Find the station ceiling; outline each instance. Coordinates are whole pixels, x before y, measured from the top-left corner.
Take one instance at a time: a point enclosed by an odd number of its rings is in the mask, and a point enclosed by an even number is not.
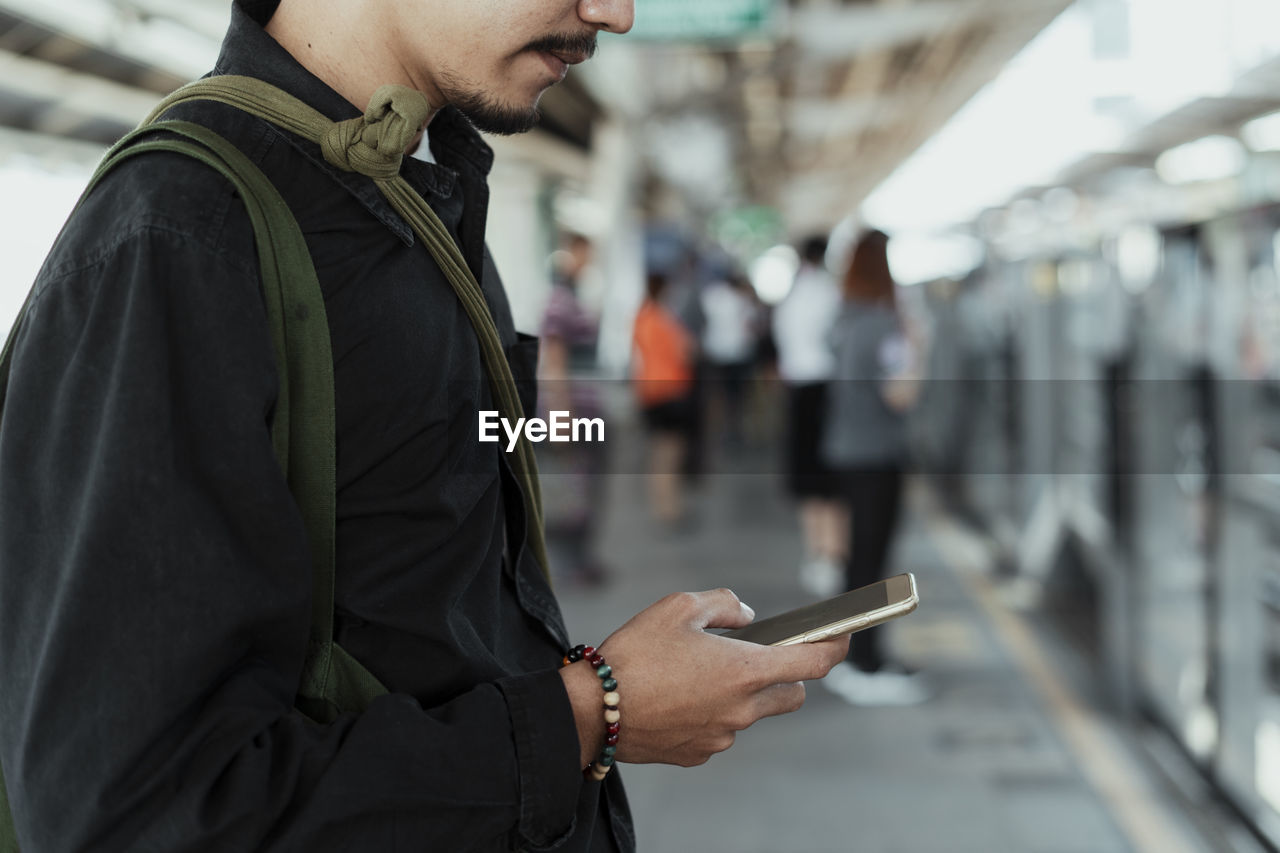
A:
[[[729,175],[721,191],[779,207],[788,221],[801,227],[833,225],[926,140],[1070,2],[1062,0],[789,0],[768,33],[731,42],[666,44],[650,42],[632,47],[645,87],[646,124],[672,127],[691,117],[720,127]],[[229,0],[0,0],[0,125],[109,144],[137,121],[155,99],[208,68],[226,22]],[[585,144],[596,109],[585,87],[573,86],[549,98],[545,107],[552,131],[573,144]]]
[[[1070,3],[1061,0],[792,0],[773,39],[747,39],[736,45],[647,45],[641,50],[651,97],[649,110],[654,121],[713,115],[731,140],[731,159],[742,196],[775,204],[794,227],[828,227],[838,221],[935,132]]]

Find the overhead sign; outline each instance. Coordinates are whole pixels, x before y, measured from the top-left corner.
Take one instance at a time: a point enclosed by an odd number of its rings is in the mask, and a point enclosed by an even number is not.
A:
[[[628,38],[675,40],[704,40],[745,36],[763,31],[772,24],[778,0],[636,0],[634,26]]]
[[[710,225],[711,232],[720,245],[740,262],[746,264],[785,239],[785,225],[779,211],[771,207],[758,205],[727,210],[713,216]]]

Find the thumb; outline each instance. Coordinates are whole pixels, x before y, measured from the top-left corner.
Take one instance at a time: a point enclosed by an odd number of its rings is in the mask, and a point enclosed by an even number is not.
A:
[[[740,628],[750,624],[755,616],[754,610],[741,601],[730,589],[724,588],[696,594],[698,601],[697,617],[693,625],[699,629],[711,628]]]

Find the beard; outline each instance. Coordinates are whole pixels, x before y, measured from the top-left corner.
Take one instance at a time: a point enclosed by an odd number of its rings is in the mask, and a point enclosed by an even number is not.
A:
[[[489,94],[470,87],[456,75],[445,74],[442,79],[442,92],[447,102],[454,106],[480,131],[500,135],[512,135],[527,132],[537,124],[541,117],[538,106],[541,94],[528,107],[501,103]],[[595,32],[574,35],[560,34],[547,36],[529,43],[521,52],[562,52],[590,57],[595,53],[597,46]]]
[[[481,92],[471,91],[446,92],[447,101],[456,108],[479,130],[488,133],[500,135],[512,135],[527,132],[535,126],[541,117],[536,101],[528,107],[515,106],[501,103]]]

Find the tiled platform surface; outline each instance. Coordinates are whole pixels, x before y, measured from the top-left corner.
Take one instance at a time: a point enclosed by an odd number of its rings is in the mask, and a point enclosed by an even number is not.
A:
[[[920,511],[910,512],[895,550],[894,569],[916,572],[923,602],[919,611],[894,626],[891,642],[902,658],[928,672],[939,692],[931,703],[910,709],[859,709],[848,706],[819,685],[810,684],[806,707],[793,716],[765,720],[739,736],[736,747],[702,767],[625,766],[625,772],[643,853],[722,851],[726,853],[1113,853],[1169,850],[1170,837],[1185,851],[1210,850],[1171,803],[1153,801],[1161,838],[1136,838],[1133,824],[1121,818],[1131,780],[1113,780],[1106,793],[1082,767],[1040,691],[1027,681],[1008,642],[979,605],[972,584],[941,555],[930,524]],[[559,591],[573,637],[597,641],[635,612],[669,591],[730,586],[763,616],[809,601],[796,584],[799,530],[779,482],[757,456],[718,460],[722,473],[707,475],[696,502],[699,524],[691,532],[665,536],[646,518],[642,477],[629,472],[612,478],[604,535],[614,580],[599,592],[563,584]],[[625,461],[619,468],[636,472],[635,461]],[[1139,789],[1156,787],[1137,779]]]

